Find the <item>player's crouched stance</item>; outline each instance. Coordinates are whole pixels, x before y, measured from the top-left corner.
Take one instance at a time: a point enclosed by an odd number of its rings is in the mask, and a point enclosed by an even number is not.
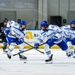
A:
[[[48,22],[46,21],[42,21],[40,24],[41,28],[40,35],[35,42],[34,47],[37,51],[39,45],[43,43],[45,43],[44,49],[45,49],[45,53],[46,53],[48,57],[49,58],[44,61],[47,63],[51,63],[49,64],[53,63],[53,54],[51,54],[51,52],[47,43],[44,42],[46,42],[48,33]]]
[[[5,31],[7,42],[9,45],[9,47],[7,53],[8,58],[11,59],[12,54],[11,53],[16,45],[20,46],[19,47],[19,51],[22,52],[24,51],[24,44],[23,43],[26,31],[25,29],[26,27],[26,22],[25,21],[21,21],[20,24],[17,23],[13,21],[8,21],[7,26],[5,30]],[[19,56],[20,59],[27,59],[27,57],[25,57],[23,53],[20,53]]]
[[[73,56],[74,59],[75,55],[75,20],[74,20],[72,21],[71,21],[70,25],[66,25],[61,27],[63,35],[63,37],[65,40],[67,44],[69,49],[71,49],[72,44],[74,46],[74,50],[72,51],[74,51]]]
[[[35,49],[38,49],[38,47],[40,44],[41,43],[45,42],[46,43],[44,47],[46,55],[48,56],[48,59],[45,60],[46,63],[52,63],[53,61],[53,54],[51,54],[51,52],[49,48],[50,48],[54,45],[58,45],[63,51],[65,51],[67,56],[69,57],[73,55],[73,51],[69,50],[67,45],[65,41],[64,41],[62,36],[62,32],[58,26],[54,25],[48,25],[48,22],[46,21],[42,21],[40,25],[41,25],[41,27],[42,31],[40,35],[37,39],[35,44],[34,45]]]

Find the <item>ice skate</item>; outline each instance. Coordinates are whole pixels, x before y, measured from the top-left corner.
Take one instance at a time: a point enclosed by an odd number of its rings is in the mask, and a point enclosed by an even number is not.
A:
[[[7,53],[6,48],[7,47],[3,47],[3,52],[6,53]]]
[[[20,61],[21,60],[28,60],[26,59],[28,58],[23,55],[19,54]]]
[[[6,42],[3,42],[3,46],[2,49],[3,47],[3,52],[6,53],[7,51],[6,52],[7,44]]]
[[[74,50],[73,58],[75,58],[75,52]]]
[[[73,56],[73,51],[70,51],[65,54],[69,57]]]
[[[46,64],[52,64],[53,62],[53,54],[51,54],[50,58],[46,60],[45,59]]]
[[[7,51],[7,56],[10,60],[11,58],[11,53]]]

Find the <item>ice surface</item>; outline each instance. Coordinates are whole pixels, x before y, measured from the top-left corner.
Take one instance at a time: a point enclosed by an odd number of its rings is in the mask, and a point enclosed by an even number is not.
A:
[[[28,59],[23,61],[24,60],[20,60],[18,55],[13,57],[11,57],[13,58],[9,60],[7,57],[8,56],[4,53],[2,52],[4,51],[0,50],[0,75],[75,75],[75,59],[71,57],[72,58],[69,58],[67,57],[65,52],[60,50],[51,50],[53,55],[53,64],[45,64],[45,59],[47,59],[47,56],[44,54],[42,54],[35,50],[31,50],[24,53],[25,55],[25,57],[26,55]],[[13,53],[17,53],[18,51],[19,50],[14,50]],[[45,50],[40,50],[43,51]],[[24,63],[25,62],[27,63]]]

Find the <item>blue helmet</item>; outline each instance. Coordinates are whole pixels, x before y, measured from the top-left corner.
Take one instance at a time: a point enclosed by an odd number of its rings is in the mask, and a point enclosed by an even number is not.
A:
[[[26,22],[23,20],[18,24],[22,25],[26,25]]]
[[[75,24],[75,20],[71,21],[70,25],[73,24]]]
[[[45,20],[40,23],[41,28],[42,26],[45,27],[45,26],[48,27],[49,26],[47,21]]]

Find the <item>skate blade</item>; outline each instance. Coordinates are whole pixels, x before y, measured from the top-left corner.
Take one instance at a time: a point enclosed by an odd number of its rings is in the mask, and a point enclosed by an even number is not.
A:
[[[72,57],[75,58],[75,56]]]
[[[20,58],[21,61],[27,60],[28,59],[24,59]]]
[[[27,56],[26,58],[21,58],[19,57],[20,60],[27,60]]]
[[[48,61],[50,62],[44,62],[47,64],[53,64],[53,61]]]

